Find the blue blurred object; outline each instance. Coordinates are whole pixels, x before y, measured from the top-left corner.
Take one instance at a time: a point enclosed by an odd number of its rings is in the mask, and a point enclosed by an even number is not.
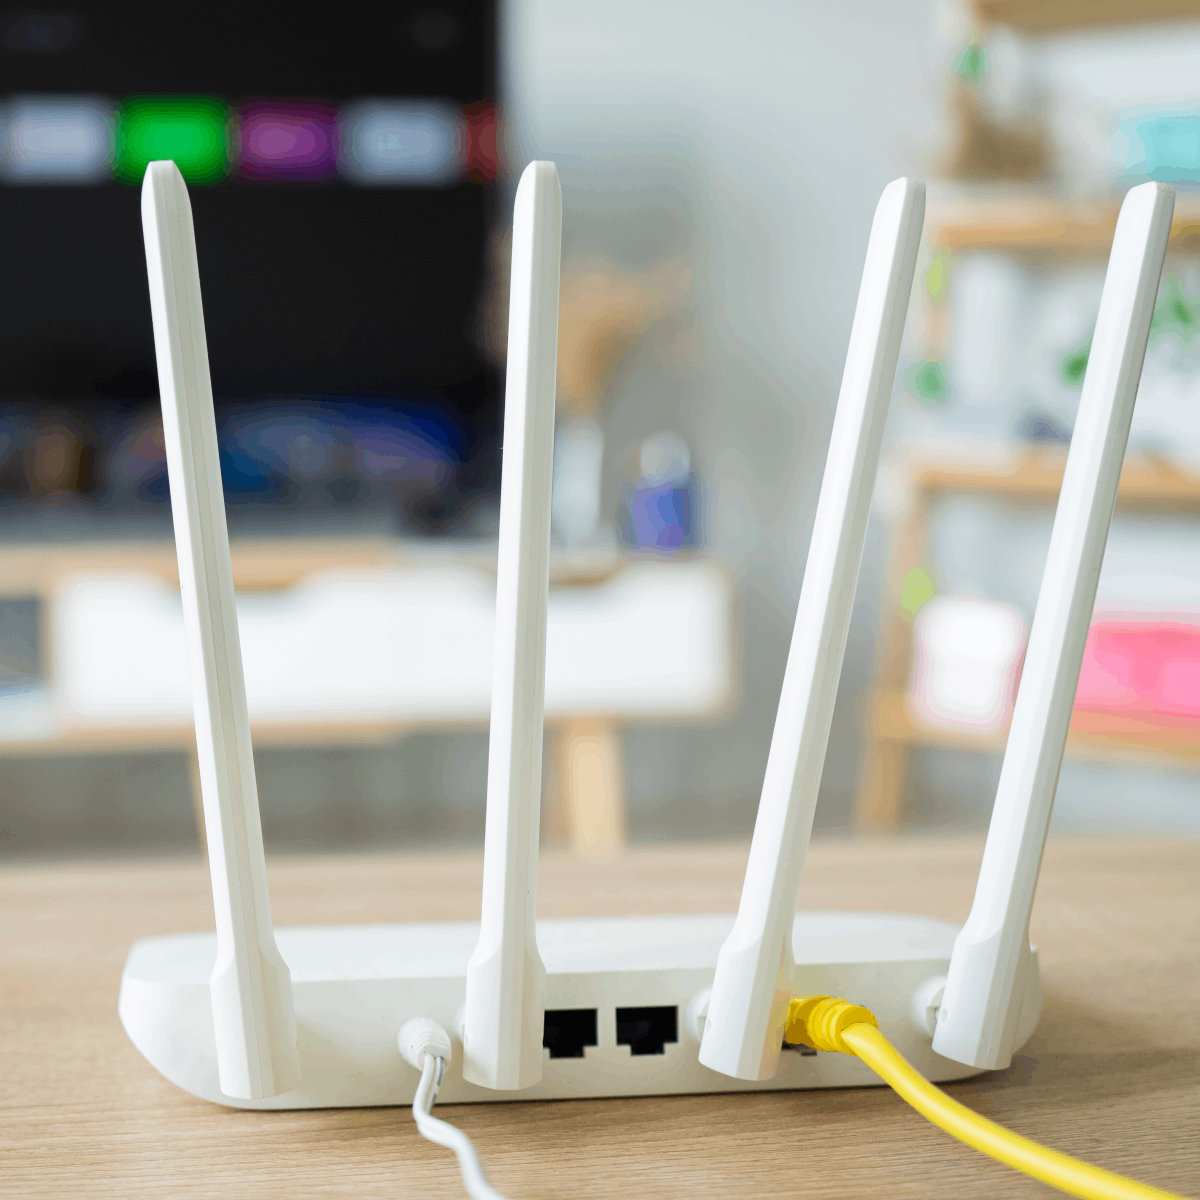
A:
[[[632,535],[628,540],[640,548],[672,552],[692,543],[692,498],[688,487],[661,486],[636,488],[628,502],[628,506]]]
[[[24,474],[22,458],[30,439],[30,429],[27,415],[10,412],[0,414],[0,491],[13,494],[24,490]]]
[[[620,523],[622,538],[628,546],[668,554],[700,544],[695,500],[696,480],[691,470],[690,452],[685,442],[676,434],[663,432],[651,436],[642,443],[639,455],[641,475],[625,501]]]
[[[117,438],[111,449],[107,472],[115,497],[119,501],[137,501],[147,503],[164,503],[169,495],[164,439],[160,411],[156,408],[132,421]]]
[[[441,410],[413,407],[400,413],[363,409],[351,422],[352,439],[355,449],[357,466],[368,479],[401,482],[423,482],[440,489],[452,482],[455,469],[462,463],[466,448],[462,432],[449,421]]]
[[[468,446],[466,433],[449,413],[430,404],[412,401],[321,398],[296,401],[273,399],[221,407],[217,430],[225,497],[230,506],[269,506],[311,501],[348,506],[372,501],[398,505],[407,516],[442,497],[455,486]],[[108,471],[118,500],[148,503],[164,502],[169,495],[161,416],[156,408],[129,424],[114,445]]]
[[[1144,112],[1121,121],[1114,147],[1115,156],[1122,159],[1126,177],[1142,178],[1171,183],[1200,183],[1200,113],[1160,113],[1148,116]]]
[[[445,410],[415,402],[375,402],[339,398],[288,403],[273,401],[226,410],[219,428],[222,470],[229,503],[289,503],[315,491],[334,504],[353,505],[388,492],[406,514],[440,496],[454,483],[467,446],[463,432]]]
[[[1033,408],[1022,415],[1017,424],[1017,433],[1020,438],[1032,443],[1070,444],[1072,430],[1056,419],[1053,415]]]
[[[332,448],[347,437],[344,424],[335,412],[324,412],[320,405],[294,404],[277,401],[227,408],[222,414],[218,429],[222,475],[227,501],[292,499],[301,486],[322,480],[331,467]]]

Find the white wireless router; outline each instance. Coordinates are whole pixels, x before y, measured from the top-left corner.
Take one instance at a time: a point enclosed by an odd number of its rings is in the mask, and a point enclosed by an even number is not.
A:
[[[397,1033],[411,1018],[431,1018],[459,1038],[440,1090],[441,1102],[828,1087],[879,1082],[859,1058],[783,1045],[783,1014],[793,993],[845,995],[873,1010],[887,1036],[923,1075],[944,1082],[999,1064],[1033,1031],[1041,1008],[1037,958],[1027,941],[1028,914],[1171,217],[1171,191],[1151,184],[1131,192],[1121,216],[1031,645],[1042,656],[1023,682],[974,912],[963,930],[940,920],[887,914],[795,912],[924,213],[924,185],[900,179],[886,188],[875,213],[810,552],[739,915],[535,921],[561,203],[555,166],[534,162],[523,175],[516,197],[497,599],[497,626],[481,923],[362,926],[272,930],[241,667],[192,224],[186,190],[173,163],[153,163],[143,188],[143,218],[192,674],[217,931],[146,939],[133,945],[124,970],[118,1011],[132,1042],[165,1077],[197,1096],[242,1108],[283,1108],[410,1104],[421,1076],[397,1050]]]

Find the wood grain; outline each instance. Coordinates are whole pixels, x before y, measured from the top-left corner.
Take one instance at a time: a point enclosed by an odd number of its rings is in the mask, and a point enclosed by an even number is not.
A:
[[[1066,202],[1042,193],[1014,190],[998,196],[980,200],[931,205],[925,222],[925,240],[929,246],[955,255],[975,251],[998,251],[1039,260],[1070,260],[1107,257],[1115,232],[1119,205],[1107,202]],[[1200,224],[1195,207],[1186,196],[1176,208],[1169,241],[1171,251],[1193,252],[1200,238]]]
[[[1200,5],[1194,0],[972,0],[972,4],[981,19],[1005,24],[1027,33],[1039,33],[1117,24],[1143,24],[1153,21],[1172,21],[1186,19],[1200,14]]]
[[[1072,717],[1066,752],[1071,756],[1099,760],[1132,762],[1153,765],[1167,758],[1182,766],[1200,766],[1200,730],[1195,719],[1148,712],[1115,713],[1103,711],[1076,710]],[[878,741],[965,750],[1002,755],[1007,745],[1009,725],[989,730],[976,730],[925,722],[913,712],[907,692],[878,690],[870,704],[870,727]],[[863,789],[868,795],[869,780]]]
[[[1060,494],[1066,463],[1066,452],[1055,449],[1030,449],[1011,456],[1009,463],[990,465],[915,460],[909,467],[912,488],[928,497],[957,493],[1036,503],[1056,503]],[[1136,509],[1171,513],[1200,511],[1200,476],[1181,470],[1166,459],[1144,456],[1129,456],[1120,475],[1117,504],[1120,510]]]
[[[211,927],[211,899],[198,861],[9,866],[0,880],[0,1195],[119,1197],[462,1197],[452,1156],[417,1137],[407,1109],[256,1113],[222,1109],[179,1092],[154,1072],[127,1040],[115,1015],[119,976],[128,945],[139,936]],[[1041,949],[1047,1004],[1040,1028],[1009,1070],[947,1089],[962,1101],[1028,1136],[1164,1188],[1200,1195],[1200,844],[1098,839],[1050,843],[1031,930]],[[514,1200],[557,1197],[936,1197],[1057,1195],[952,1141],[881,1089],[455,1107],[439,1110],[475,1137],[496,1185]],[[478,913],[480,858],[475,852],[434,855],[287,859],[270,868],[276,924],[472,918]],[[551,854],[542,860],[540,909],[545,916],[733,910],[747,854],[744,845],[685,849],[636,849],[604,864]],[[901,910],[961,920],[969,907],[982,841],[909,840],[827,842],[813,849],[802,892],[805,907]]]

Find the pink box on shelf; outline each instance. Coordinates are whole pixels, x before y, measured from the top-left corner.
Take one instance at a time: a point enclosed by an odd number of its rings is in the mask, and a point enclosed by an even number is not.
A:
[[[1175,717],[1200,718],[1200,625],[1175,622],[1104,621],[1094,624],[1089,633],[1074,707],[1081,710],[1153,713]]]

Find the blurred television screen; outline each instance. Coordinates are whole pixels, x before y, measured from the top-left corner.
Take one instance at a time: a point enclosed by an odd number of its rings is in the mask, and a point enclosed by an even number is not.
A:
[[[495,489],[500,385],[476,338],[496,162],[494,5],[427,1],[378,9],[352,6],[325,12],[83,4],[55,11],[11,10],[0,17],[5,93],[0,110],[0,199],[6,268],[0,310],[0,504],[67,503],[105,511],[164,505],[153,446],[158,393],[140,222],[139,188],[147,161],[173,158],[188,181],[193,207],[227,490],[245,503],[304,503],[354,509],[399,493],[398,523],[429,533],[453,527],[458,513]]]

